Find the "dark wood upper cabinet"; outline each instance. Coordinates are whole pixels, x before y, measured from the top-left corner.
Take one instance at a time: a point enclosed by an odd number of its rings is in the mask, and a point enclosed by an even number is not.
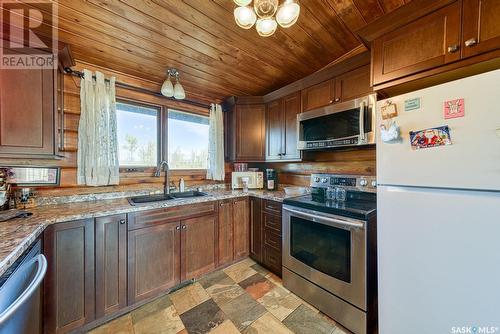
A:
[[[55,115],[57,71],[46,69],[19,69],[13,70],[1,69],[0,74],[0,157],[34,157],[39,158],[52,157],[56,154],[55,127]]]
[[[96,292],[96,318],[104,317],[117,311],[127,306],[127,234],[126,215],[116,215],[114,216],[96,218],[95,223],[95,268],[96,282],[95,286]]]
[[[226,116],[228,128],[226,134],[226,147],[228,151],[228,159],[234,161],[265,161],[265,117],[266,109],[264,104],[236,104]]]
[[[233,260],[234,249],[233,238],[233,207],[232,200],[225,200],[219,202],[218,215],[218,252],[217,250],[218,258],[217,265],[220,266],[230,262]]]
[[[78,328],[92,321],[95,316],[94,236],[94,220],[80,220],[71,222],[50,225],[44,232],[44,253],[47,259],[48,267],[44,282],[44,330],[45,334],[60,333],[66,333]]]
[[[250,233],[249,210],[249,202],[248,198],[243,198],[234,200],[233,205],[233,228],[234,238],[233,236],[234,244],[234,258],[235,260],[249,255],[250,245]]]
[[[342,101],[346,101],[363,96],[365,96],[373,92],[373,91],[370,85],[370,65],[364,66],[336,77],[336,96]]]
[[[250,205],[250,255],[254,260],[258,262],[262,262],[263,258],[263,249],[262,244],[263,240],[262,221],[262,200],[259,198],[251,197],[249,201]]]
[[[464,57],[472,56],[494,50],[500,48],[500,25],[498,21],[498,16],[500,12],[500,0],[463,0],[463,26],[462,53]]]
[[[335,92],[335,79],[331,79],[326,81],[307,88],[302,91],[302,108],[303,112],[325,106],[338,101],[336,101]]]
[[[203,274],[212,271],[216,268],[216,258],[217,230],[216,217],[214,215],[197,217],[181,221],[181,281],[189,279],[197,278]]]
[[[129,305],[156,296],[160,293],[180,283],[180,221],[173,221],[134,230],[128,232],[128,301]]]
[[[415,21],[399,29],[393,31],[373,41],[372,48],[373,85],[375,85],[437,67],[460,59],[461,21],[461,10],[459,2],[455,2]]]
[[[300,91],[282,98],[271,102],[267,105],[266,122],[266,161],[285,160],[301,160],[301,154],[297,147],[298,134],[297,133],[297,116],[301,111],[301,96]]]

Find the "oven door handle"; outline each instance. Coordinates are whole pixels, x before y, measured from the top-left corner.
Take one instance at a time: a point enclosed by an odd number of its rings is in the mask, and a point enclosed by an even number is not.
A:
[[[360,135],[360,141],[364,142],[366,138],[365,137],[364,121],[365,107],[366,105],[364,101],[360,103],[359,125]]]
[[[337,225],[341,225],[349,227],[357,228],[361,229],[365,227],[363,223],[356,222],[352,222],[344,220],[327,217],[319,215],[316,215],[296,210],[289,208],[282,208],[285,210],[294,214],[296,214],[300,216],[310,218],[314,220],[314,221],[319,220],[320,220],[332,223]]]

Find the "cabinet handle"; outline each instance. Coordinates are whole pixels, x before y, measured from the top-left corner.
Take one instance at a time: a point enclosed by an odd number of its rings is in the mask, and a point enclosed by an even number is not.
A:
[[[467,47],[471,47],[477,44],[478,42],[476,38],[472,38],[465,41],[465,46]]]
[[[458,51],[459,50],[459,46],[455,44],[453,45],[448,46],[447,50],[449,54],[450,53],[454,53]]]
[[[180,226],[176,226],[176,230],[180,230]]]
[[[339,102],[340,100],[340,98],[336,97],[338,98],[335,98],[334,102]]]
[[[330,104],[334,102],[333,100],[330,100],[329,103]]]
[[[121,219],[120,218],[119,223],[123,225],[124,223],[125,225],[126,221],[125,219]]]
[[[183,224],[182,229],[187,229],[187,227],[188,226],[184,225]]]

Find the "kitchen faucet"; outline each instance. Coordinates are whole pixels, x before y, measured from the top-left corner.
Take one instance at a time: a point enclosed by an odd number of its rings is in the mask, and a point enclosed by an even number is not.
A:
[[[155,171],[154,177],[160,177],[162,169],[165,173],[164,190],[164,194],[167,195],[170,193],[170,171],[169,166],[167,161],[163,160],[158,165]],[[175,191],[175,186],[173,188]]]

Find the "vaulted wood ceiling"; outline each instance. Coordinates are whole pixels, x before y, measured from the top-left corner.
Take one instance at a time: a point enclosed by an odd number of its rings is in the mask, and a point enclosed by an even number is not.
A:
[[[272,37],[264,38],[257,35],[255,29],[245,30],[238,27],[233,20],[233,0],[59,0],[59,40],[71,45],[75,59],[151,80],[160,83],[164,80],[166,68],[179,68],[182,83],[188,95],[217,100],[230,95],[263,95],[312,73],[362,44],[354,32],[381,16],[403,5],[410,0],[301,0],[301,15],[295,25],[287,29],[279,28]]]

